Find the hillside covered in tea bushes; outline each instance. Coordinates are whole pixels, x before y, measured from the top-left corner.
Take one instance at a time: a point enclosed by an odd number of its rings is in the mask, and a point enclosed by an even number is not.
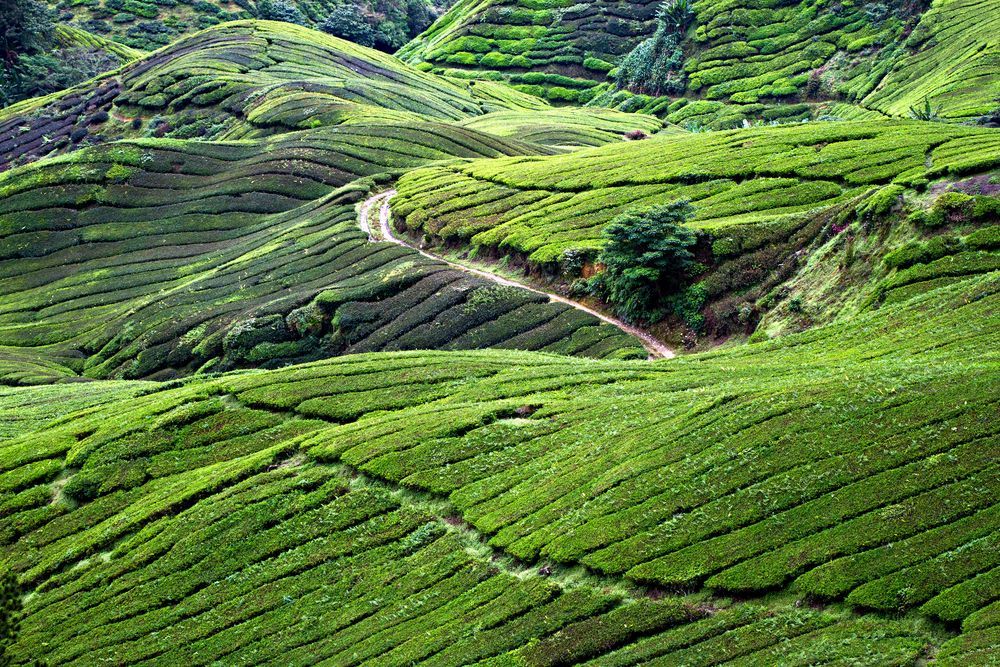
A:
[[[59,663],[133,662],[254,664],[322,659],[348,664],[741,664],[914,664],[932,654],[936,664],[989,664],[997,648],[997,397],[997,276],[969,279],[878,313],[772,343],[671,362],[611,362],[512,352],[368,354],[275,371],[252,371],[170,385],[121,383],[108,387],[99,405],[44,427],[44,407],[56,390],[68,399],[89,386],[78,384],[0,396],[5,407],[36,410],[33,433],[3,441],[1,482],[9,491],[0,524],[5,556],[27,595],[14,655]]]
[[[982,116],[997,107],[1000,87],[995,75],[1000,52],[996,29],[1000,7],[994,0],[893,0],[885,2],[847,2],[820,0],[736,3],[682,0],[574,3],[566,1],[490,0],[459,2],[432,27],[401,50],[401,58],[432,71],[460,76],[501,79],[555,101],[610,106],[659,115],[679,124],[729,130],[744,121],[785,121],[831,116],[849,120],[860,117],[906,116],[912,108],[926,108],[944,118],[966,119]]]
[[[741,666],[988,666],[1000,664],[1000,94],[995,0],[914,2],[586,3],[462,0],[395,56],[365,28],[402,21],[398,5],[274,1],[242,4],[98,2],[60,4],[59,45],[105,52],[115,66],[0,112],[0,665]],[[123,37],[137,21],[105,17],[113,9],[174,25],[150,44]],[[317,29],[331,13],[360,22],[346,40]]]
[[[448,3],[432,0],[350,0],[343,2],[332,0],[44,0],[63,24],[142,50],[152,50],[168,44],[186,35],[229,21],[255,18],[288,22],[326,31],[337,36],[349,38],[365,46],[373,46],[387,52],[395,51],[427,27],[445,10]]]

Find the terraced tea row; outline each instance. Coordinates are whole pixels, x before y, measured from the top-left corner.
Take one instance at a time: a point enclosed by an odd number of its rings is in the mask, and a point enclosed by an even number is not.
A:
[[[12,492],[0,515],[5,558],[29,594],[16,650],[22,662],[38,656],[42,645],[49,663],[89,664],[98,660],[250,664],[309,657],[344,664],[710,665],[715,664],[911,664],[938,645],[941,664],[985,664],[995,650],[998,488],[996,401],[999,274],[994,272],[839,325],[768,343],[661,363],[595,361],[508,351],[434,352],[358,355],[287,368],[188,380],[179,386],[120,383],[107,388],[107,404],[0,443],[0,484]],[[844,606],[798,608],[788,594],[735,603],[717,595],[765,591],[790,584],[797,593],[889,610],[908,609],[963,624],[958,637],[908,616],[896,620],[850,613]],[[22,391],[68,397],[88,388],[75,385]],[[714,591],[675,595],[629,582]],[[571,568],[579,561],[613,576],[599,579]],[[480,537],[523,562],[491,553]],[[2,405],[29,404],[15,394]]]
[[[996,554],[990,538],[1000,477],[995,466],[998,438],[995,354],[990,353],[999,284],[996,272],[867,317],[776,343],[643,368],[597,369],[591,364],[514,371],[480,379],[441,400],[311,434],[303,446],[320,459],[340,461],[403,485],[448,495],[466,520],[492,536],[491,543],[522,559],[546,557],[661,586],[747,592],[768,590],[793,582],[796,590],[887,610],[921,605],[924,612],[951,621],[961,621],[994,601]],[[242,402],[271,409],[292,409],[306,417],[338,416],[342,401],[323,398],[305,374],[287,383],[252,376],[229,386]],[[529,422],[502,420],[520,406],[533,415]],[[948,573],[935,578],[920,574],[939,567]]]
[[[612,2],[605,0],[577,4],[564,0],[546,0],[542,2],[527,0],[459,1],[425,32],[401,49],[396,55],[409,63],[425,63],[436,71],[476,78],[501,71],[510,72],[507,77],[513,82],[531,87],[548,89],[543,92],[554,98],[561,95],[564,100],[577,101],[579,92],[603,80],[612,65],[607,61],[617,61],[654,29],[657,4],[654,0],[631,0],[627,2]]]
[[[123,63],[139,59],[145,55],[143,51],[130,47],[103,36],[93,34],[80,28],[65,24],[61,24],[56,27],[55,38],[61,46],[69,48],[86,48],[104,51],[115,56]]]
[[[460,122],[461,126],[503,137],[509,137],[538,144],[569,147],[596,146],[621,143],[623,137],[630,136],[639,139],[658,132],[679,133],[681,129],[674,127],[667,127],[657,118],[602,109],[589,109],[573,108],[541,111],[498,111]]]
[[[415,170],[401,177],[394,209],[408,228],[448,241],[460,241],[475,246],[497,247],[525,254],[536,264],[559,262],[567,250],[594,250],[601,247],[600,230],[623,210],[681,199],[691,200],[696,212],[693,224],[715,236],[747,237],[745,246],[753,247],[753,237],[790,224],[890,182],[912,187],[925,187],[928,180],[989,171],[1000,166],[997,136],[991,131],[915,122],[882,122],[878,123],[829,123],[693,135],[668,135],[645,141],[544,158],[513,158]]]
[[[355,126],[287,135],[263,142],[214,143],[149,140],[109,144],[6,173],[1,181],[0,329],[6,382],[39,382],[81,374],[91,377],[161,377],[187,372],[367,350],[502,345],[596,355],[642,353],[637,341],[565,306],[545,303],[543,297],[469,278],[400,247],[369,243],[357,226],[354,205],[372,184],[358,178],[450,157],[524,152],[526,145],[467,130],[428,124]]]
[[[920,109],[926,104],[937,114],[945,118],[966,119],[983,115],[997,107],[1000,88],[996,75],[1000,62],[1000,39],[997,34],[1000,23],[1000,5],[994,0],[950,0],[935,2],[903,45],[906,55],[899,58],[879,83],[878,87],[861,102],[864,106],[890,114],[904,116],[913,108]]]
[[[1000,12],[997,0],[940,0],[927,10],[927,3],[843,3],[832,6],[822,1],[721,3],[708,1],[651,3],[641,0],[611,5],[600,3],[509,1],[497,2],[459,2],[426,32],[398,52],[402,58],[434,72],[508,80],[522,89],[561,102],[589,103],[609,90],[601,83],[613,79],[612,91],[621,88],[629,111],[639,109],[665,117],[690,102],[692,109],[712,107],[712,117],[701,120],[702,126],[736,127],[743,119],[768,120],[795,119],[782,104],[845,101],[902,118],[927,100],[941,117],[966,120],[995,108],[1000,86],[993,75],[1000,53],[993,22]],[[819,116],[820,110],[805,108],[805,117]],[[728,114],[735,125],[722,120]]]
[[[151,469],[155,477],[108,503],[99,499],[51,519],[20,540],[50,554],[62,547],[79,550],[76,566],[49,576],[29,595],[14,654],[19,661],[41,656],[50,664],[91,664],[96,661],[204,664],[256,664],[321,660],[341,664],[414,665],[506,664],[551,665],[596,660],[596,664],[634,664],[638,659],[656,657],[663,664],[713,665],[739,656],[746,660],[774,659],[803,652],[816,657],[849,658],[864,653],[871,660],[906,661],[938,638],[910,622],[858,620],[842,610],[799,610],[784,600],[766,604],[732,604],[696,596],[649,600],[587,579],[526,567],[496,556],[454,518],[438,514],[447,507],[351,475],[342,466],[313,463],[296,450],[294,433],[306,434],[318,424],[304,420],[273,428],[255,452],[231,426],[262,427],[281,419],[238,407],[220,410],[189,395],[184,403],[139,398],[159,421],[150,435],[164,444],[197,434],[201,445],[168,453],[188,466]],[[30,565],[37,556],[16,547],[11,553],[17,569]],[[119,448],[113,440],[89,453],[94,460]],[[59,494],[77,494],[82,487],[71,478]],[[115,519],[138,510],[134,520],[116,528]],[[826,644],[820,652],[808,647],[817,640]]]
[[[425,120],[456,121],[492,110],[524,106],[526,96],[510,89],[501,95],[498,84],[459,87],[447,79],[420,72],[380,52],[295,25],[264,21],[239,21],[207,30],[179,41],[112,74],[63,93],[14,105],[0,115],[0,168],[72,149],[79,145],[118,137],[165,136],[180,138],[245,138],[294,129],[307,129],[353,121],[367,123],[378,121],[393,123]]]

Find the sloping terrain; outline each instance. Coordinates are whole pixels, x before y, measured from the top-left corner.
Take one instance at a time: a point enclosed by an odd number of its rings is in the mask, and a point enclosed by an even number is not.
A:
[[[829,107],[818,103],[843,100],[880,113],[905,117],[912,107],[922,108],[926,98],[943,118],[968,119],[996,108],[1000,85],[994,74],[1000,53],[994,22],[1000,11],[996,0],[938,0],[932,3],[903,1],[881,3],[773,2],[729,2],[668,0],[664,2],[578,3],[491,0],[483,2],[460,2],[428,30],[400,51],[400,57],[435,71],[503,79],[555,101],[587,102],[667,116],[672,122],[699,117],[698,123],[715,129],[737,127],[743,119],[792,120],[829,114]],[[675,89],[668,93],[639,87],[637,96],[601,85],[639,42],[655,35],[657,5],[662,13],[680,8],[691,17],[679,31],[680,63],[674,65]],[[796,102],[812,104],[794,110],[782,106]],[[685,115],[678,112],[687,104],[694,105]]]
[[[397,58],[290,23],[246,20],[215,26],[148,53],[134,52],[70,26],[59,39],[112,51],[125,65],[69,90],[20,103],[0,112],[0,386],[0,403],[0,664],[629,666],[996,666],[1000,650],[1000,137],[988,120],[958,124],[991,111],[997,87],[995,0],[915,2],[592,2],[472,0],[453,9]],[[606,229],[643,222],[627,272],[654,282],[656,304],[634,317],[594,283],[616,277]],[[680,51],[660,50],[674,66],[615,91],[615,71],[651,33],[662,42],[668,28]],[[156,3],[156,13],[196,16],[217,5]],[[101,0],[64,11],[101,12],[118,0]]]
[[[997,269],[999,260],[994,227],[976,231],[1000,220],[997,198],[970,193],[992,192],[1000,164],[996,131],[917,121],[820,123],[709,133],[661,133],[651,139],[547,157],[513,157],[412,170],[400,178],[393,210],[399,227],[435,245],[469,247],[477,256],[518,258],[545,280],[558,282],[592,269],[605,242],[601,231],[621,212],[682,199],[694,205],[694,216],[688,224],[698,233],[697,257],[703,268],[684,296],[694,315],[660,333],[677,344],[683,326],[711,340],[741,334],[794,330],[858,313],[892,292],[901,299],[953,277]],[[923,256],[917,251],[934,236],[935,252]],[[888,256],[909,242],[910,259]]]
[[[634,131],[651,134],[665,130],[669,132],[680,132],[679,128],[664,128],[662,122],[656,118],[601,109],[590,110],[576,108],[524,111],[497,111],[462,122],[462,126],[504,137],[510,137],[539,144],[570,147],[596,146],[620,143],[623,136]]]
[[[56,26],[55,37],[58,43],[62,46],[72,48],[78,48],[82,47],[101,50],[114,55],[120,59],[123,63],[139,59],[146,54],[142,51],[122,44],[102,36],[93,34],[74,26],[66,24],[60,24]]]
[[[521,84],[558,86],[570,96],[575,89],[591,86],[605,78],[609,61],[617,61],[654,29],[657,4],[654,0],[607,1],[576,3],[566,0],[460,0],[425,32],[399,51],[399,57],[410,63],[427,63],[440,71],[467,72],[509,72],[511,81]],[[525,72],[551,73],[552,77],[538,76],[519,77]]]
[[[334,354],[346,351],[454,346],[477,347],[484,341],[535,349],[555,344],[555,349],[602,355],[637,346],[611,327],[532,294],[492,287],[395,246],[370,244],[358,227],[354,204],[371,184],[349,185],[360,177],[449,157],[519,152],[523,146],[471,131],[434,125],[352,127],[292,134],[264,142],[218,143],[158,140],[113,143],[9,172],[3,177],[0,216],[3,241],[0,339],[5,381],[35,382],[82,374],[92,377],[139,377]],[[36,370],[32,359],[57,362],[61,368]]]
[[[4,487],[12,490],[0,521],[0,537],[27,596],[17,655],[59,663],[129,662],[254,664],[322,658],[340,664],[640,664],[909,664],[933,654],[939,664],[986,664],[997,647],[997,427],[997,280],[995,272],[863,318],[768,344],[672,362],[599,362],[513,352],[419,353],[356,356],[287,369],[191,380],[176,388],[110,386],[105,405],[1,444]],[[819,602],[803,609],[767,592],[786,586]],[[857,609],[918,610],[897,620],[821,601],[842,600]],[[72,385],[56,389],[68,396],[87,387]],[[521,560],[492,554],[483,541]],[[573,569],[580,562],[606,579]],[[948,622],[935,627],[917,616]]]
[[[465,88],[405,66],[386,55],[319,32],[286,23],[245,20],[213,28],[181,40],[104,77],[60,94],[16,104],[0,113],[0,152],[4,167],[72,149],[82,144],[123,137],[238,138],[290,129],[305,129],[337,124],[353,118],[395,120],[458,120],[484,112],[483,105]]]
[[[450,124],[509,101],[517,108],[518,94],[486,86],[494,102],[481,102],[474,92],[394,62],[387,55],[288,24],[243,22],[205,31],[79,89],[8,109],[5,161],[29,163],[0,175],[0,374],[6,383],[34,383],[81,377],[158,377],[382,349],[510,347],[599,356],[644,356],[637,340],[563,304],[549,304],[543,295],[489,285],[401,248],[369,243],[358,226],[355,204],[376,184],[405,169],[450,160],[553,152],[553,148]],[[567,133],[537,138],[552,143],[607,143],[626,122],[623,114],[581,112]],[[144,112],[164,112],[146,125],[156,128],[152,138],[113,141],[114,137],[142,133]],[[241,141],[212,142],[182,138],[208,126],[203,138],[241,136]],[[31,162],[46,151],[59,157]]]
[[[378,45],[382,50],[393,51],[428,25],[447,3],[436,3],[429,0],[355,0],[349,3],[324,0],[46,0],[57,13],[60,20],[77,29],[83,29],[127,46],[143,50],[152,50],[170,43],[186,35],[229,21],[256,18],[286,21],[317,29],[346,5],[353,14],[352,27],[363,26],[369,28],[356,35],[367,37],[367,46]]]
[[[937,124],[903,123],[831,123],[708,134],[668,134],[654,139],[547,158],[513,158],[412,171],[400,180],[396,212],[411,226],[446,239],[457,238],[479,245],[510,247],[537,262],[558,261],[565,249],[598,248],[601,227],[626,208],[672,199],[688,199],[696,208],[695,225],[718,234],[739,233],[738,228],[753,223],[778,225],[791,216],[832,206],[883,184],[926,185],[929,178],[986,172],[1000,166],[996,132]]]
[[[903,45],[907,53],[898,59],[875,90],[863,100],[864,106],[894,115],[905,115],[909,109],[928,103],[943,117],[960,119],[980,116],[997,107],[1000,96],[1000,84],[995,75],[1000,64],[1000,39],[998,31],[1000,20],[1000,6],[994,3],[965,0],[936,1]]]

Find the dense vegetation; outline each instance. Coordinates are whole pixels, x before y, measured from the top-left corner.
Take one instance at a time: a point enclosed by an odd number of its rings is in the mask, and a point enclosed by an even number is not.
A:
[[[367,46],[373,46],[391,53],[425,29],[446,7],[447,3],[434,0],[47,0],[63,22],[138,49],[151,50],[167,44],[185,35],[229,21],[252,18],[287,22],[320,29]]]
[[[659,303],[661,313],[673,313],[695,334],[715,338],[758,330],[758,336],[832,320],[839,315],[856,313],[895,290],[908,294],[946,281],[948,276],[995,270],[999,257],[991,246],[966,247],[957,240],[991,221],[995,222],[1000,201],[992,196],[967,194],[995,188],[1000,159],[995,131],[913,121],[884,122],[818,123],[705,134],[663,133],[645,141],[611,145],[552,157],[514,157],[414,170],[400,178],[394,210],[407,228],[438,244],[466,243],[482,254],[519,256],[546,276],[589,275],[607,241],[603,231],[616,216],[666,201],[687,200],[695,210],[689,225],[699,234],[695,254],[702,273],[690,274],[683,292]],[[918,244],[951,228],[956,241],[904,272],[881,258],[906,243]],[[658,307],[645,307],[646,318]]]
[[[632,1],[624,3],[505,0],[492,2],[459,2],[426,32],[399,52],[407,60],[437,71],[469,76],[501,78],[555,101],[585,103],[656,114],[675,122],[716,129],[737,128],[744,120],[785,121],[833,115],[852,120],[858,108],[900,116],[928,98],[943,117],[972,119],[994,108],[1000,85],[994,75],[1000,52],[995,23],[1000,12],[995,0],[940,0],[931,6],[919,0],[853,3],[822,0],[734,3],[699,0]],[[857,107],[839,107],[833,102],[848,102]]]
[[[691,205],[685,200],[644,209],[631,209],[614,218],[601,232],[606,244],[596,261],[605,268],[581,285],[584,290],[603,299],[623,317],[631,321],[655,321],[662,318],[661,310],[682,287],[697,265],[692,250],[697,241],[695,233],[684,225],[693,213]]]
[[[99,660],[253,664],[349,651],[354,663],[512,664],[635,663],[656,658],[659,664],[796,664],[796,656],[860,664],[908,664],[942,641],[941,665],[985,658],[996,648],[996,597],[997,403],[997,280],[994,273],[862,318],[773,343],[683,361],[611,363],[507,352],[363,355],[288,369],[190,381],[179,387],[116,385],[100,407],[3,443],[3,485],[11,491],[0,526],[10,564],[30,591],[16,650],[23,656],[86,664]],[[881,610],[914,609],[954,624],[952,633],[910,617],[851,616],[842,605],[797,608],[782,595],[745,603],[726,599],[789,584],[798,593]],[[565,567],[580,562],[612,578],[601,580]],[[703,582],[708,592],[671,595],[660,587],[693,591]],[[521,559],[496,558],[485,543]],[[86,387],[73,384],[58,391],[71,397]]]
[[[69,26],[57,24],[53,13],[38,0],[4,0],[0,5],[0,103],[0,108],[21,100],[62,90],[135,59],[141,54],[128,47]]]
[[[22,77],[44,94],[0,110],[0,664],[622,666],[998,665],[1000,632],[1000,143],[995,0],[914,2],[563,2],[559,0],[462,0],[395,58],[385,53],[427,25],[435,9],[422,1],[351,4],[282,0],[236,3],[97,0],[60,4],[58,20],[27,0],[0,0],[33,9],[44,30],[28,34],[3,14],[7,69],[79,48],[115,60],[112,68],[63,80]]]

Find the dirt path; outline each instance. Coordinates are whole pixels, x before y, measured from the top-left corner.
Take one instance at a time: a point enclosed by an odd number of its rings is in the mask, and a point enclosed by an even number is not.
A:
[[[390,224],[391,216],[390,201],[397,193],[394,189],[375,195],[363,202],[359,210],[359,224],[362,230],[366,232],[370,241],[386,241],[410,248],[431,259],[445,263],[453,268],[491,281],[502,285],[520,288],[545,296],[551,300],[569,305],[617,327],[639,339],[650,354],[650,358],[671,358],[676,355],[672,350],[646,332],[617,319],[601,313],[582,304],[562,296],[537,289],[520,282],[508,279],[489,272],[453,262],[425,251],[394,235]],[[374,233],[371,224],[371,210],[377,206],[379,211],[378,231]]]

